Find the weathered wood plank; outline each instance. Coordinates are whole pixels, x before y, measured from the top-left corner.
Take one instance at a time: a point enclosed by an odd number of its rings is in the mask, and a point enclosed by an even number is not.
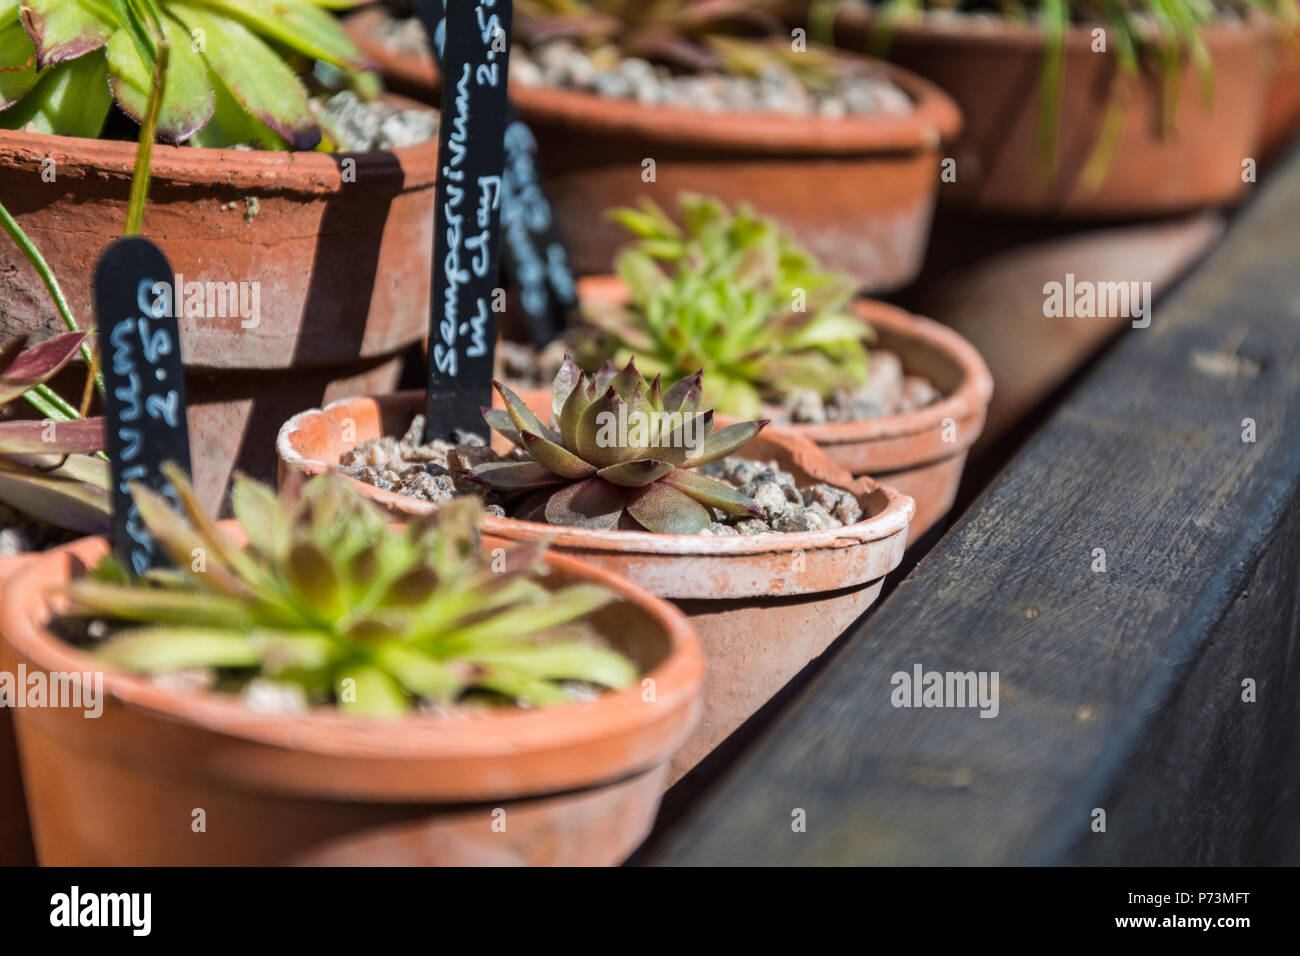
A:
[[[1268,181],[1203,266],[1157,309],[1150,329],[1131,329],[1004,473],[688,820],[669,833],[654,861],[678,864],[1129,862],[1161,863],[1298,862],[1293,817],[1298,801],[1296,726],[1300,648],[1300,159]],[[991,720],[970,709],[900,709],[891,705],[891,675],[919,664],[936,671],[997,671],[1001,711]],[[1242,702],[1242,681],[1255,680],[1257,703]],[[1096,807],[1106,811],[1106,833],[1090,830]],[[793,832],[792,813],[805,811],[807,832]],[[1255,421],[1256,441],[1243,442],[1243,419]],[[1094,571],[1096,549],[1105,549],[1106,571]]]

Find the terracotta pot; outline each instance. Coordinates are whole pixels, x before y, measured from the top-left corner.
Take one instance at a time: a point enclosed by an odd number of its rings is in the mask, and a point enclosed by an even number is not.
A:
[[[195,480],[205,502],[214,507],[225,491],[232,468],[269,478],[274,466],[269,436],[257,433],[262,422],[279,422],[302,403],[391,388],[398,378],[398,356],[428,333],[437,140],[395,151],[337,155],[154,147],[152,185],[143,234],[159,244],[185,282],[258,283],[261,314],[253,328],[235,310],[225,318],[181,317],[181,345],[187,376]],[[94,319],[91,287],[96,262],[106,246],[122,233],[136,144],[0,131],[0,198],[52,266],[77,317],[88,326]],[[12,243],[0,241],[0,337],[27,332],[39,340],[63,330],[40,279]]]
[[[956,160],[956,181],[942,184],[941,200],[988,211],[1037,215],[1100,216],[1153,215],[1231,202],[1244,192],[1242,161],[1254,155],[1269,72],[1270,27],[1224,22],[1205,29],[1202,35],[1214,65],[1214,102],[1207,108],[1196,71],[1188,64],[1179,87],[1175,132],[1160,136],[1161,88],[1159,72],[1148,63],[1129,97],[1122,138],[1105,180],[1093,191],[1080,180],[1106,113],[1117,57],[1092,52],[1092,28],[1076,27],[1067,30],[1056,173],[1044,176],[1038,153],[1038,94],[1044,54],[1044,32],[1033,26],[1018,26],[994,17],[945,16],[895,28],[889,60],[934,82],[955,98],[964,118],[963,134],[951,153]],[[860,8],[844,7],[834,23],[837,44],[855,50],[867,48],[870,19]]]
[[[939,176],[940,142],[954,137],[962,121],[952,101],[931,83],[884,63],[880,68],[916,102],[915,111],[904,117],[833,119],[757,113],[714,113],[659,106],[560,89],[512,85],[511,98],[537,138],[539,161],[572,268],[580,274],[607,272],[623,231],[603,217],[607,208],[632,204],[644,194],[669,205],[680,190],[703,192],[733,203],[744,201],[779,219],[830,266],[855,275],[866,289],[881,290],[904,286],[918,272],[926,245]],[[365,54],[382,68],[388,84],[426,102],[437,102],[440,81],[431,58],[399,53],[377,39],[373,29],[387,14],[371,9],[348,19],[348,32]],[[643,181],[643,160],[655,160],[655,182]]]
[[[1295,140],[1300,127],[1300,53],[1296,52],[1300,40],[1300,29],[1292,38],[1283,37],[1274,49],[1274,70],[1266,93],[1257,155],[1261,163],[1267,163],[1278,156]]]
[[[944,396],[942,400],[922,410],[864,421],[783,426],[782,430],[816,443],[832,462],[854,476],[869,476],[914,499],[916,511],[909,527],[909,544],[919,539],[946,515],[955,499],[969,450],[981,434],[993,389],[993,378],[978,351],[960,335],[941,324],[877,301],[857,300],[855,310],[872,324],[879,338],[874,347],[885,348],[899,355],[906,373],[925,376]],[[582,302],[623,302],[627,287],[615,276],[583,278],[577,287]]]
[[[27,816],[23,789],[14,737],[12,714],[8,708],[0,707],[0,866],[29,866],[36,863]],[[27,556],[0,556],[0,590],[4,587],[5,581],[20,568]]]
[[[595,625],[638,663],[655,690],[653,702],[644,700],[644,684],[559,708],[416,716],[398,721],[360,721],[323,707],[303,717],[271,716],[250,710],[229,694],[173,695],[134,675],[105,672],[103,714],[94,720],[71,708],[16,710],[18,741],[39,858],[44,865],[219,865],[280,864],[375,865],[534,864],[599,865],[619,863],[641,842],[653,822],[671,754],[688,732],[699,711],[704,662],[690,625],[675,608],[612,574],[559,555],[548,557],[548,582],[594,581],[613,589],[620,600],[595,614]],[[0,599],[3,664],[48,673],[94,672],[98,662],[47,631],[59,588],[82,574],[108,550],[104,539],[84,539],[35,559],[10,580]],[[203,810],[207,832],[193,832],[194,813]]]
[[[913,506],[910,498],[868,479],[856,479],[831,464],[808,440],[770,428],[745,448],[747,457],[776,461],[802,484],[824,481],[855,492],[865,518],[853,526],[821,531],[760,536],[663,535],[646,532],[580,530],[509,519],[486,518],[484,532],[513,540],[551,539],[555,550],[626,577],[655,594],[671,599],[687,614],[700,637],[709,666],[703,715],[699,726],[673,758],[670,781],[675,781],[722,741],[807,664],[818,656],[876,600],[886,574],[901,561]],[[349,399],[297,415],[283,426],[277,445],[282,477],[294,472],[317,474],[334,468],[341,455],[363,441],[401,433],[424,406],[424,393],[402,392],[386,397]],[[353,481],[360,490],[399,519],[430,513],[436,505]],[[549,395],[524,396],[539,412],[549,413]]]

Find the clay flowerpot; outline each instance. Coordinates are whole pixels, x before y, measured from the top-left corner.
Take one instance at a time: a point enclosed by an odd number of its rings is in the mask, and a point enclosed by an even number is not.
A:
[[[484,520],[484,532],[517,541],[550,538],[555,550],[626,577],[655,594],[671,599],[686,613],[700,637],[708,663],[704,709],[699,726],[673,758],[670,780],[676,780],[723,740],[808,663],[818,656],[876,600],[886,574],[901,561],[914,504],[908,497],[868,479],[856,480],[830,463],[809,441],[770,428],[743,449],[744,457],[776,461],[802,485],[823,482],[854,491],[863,510],[863,520],[851,526],[820,531],[756,536],[661,535],[647,532],[593,531],[490,517]],[[294,472],[317,474],[333,469],[342,454],[371,438],[401,434],[424,405],[423,392],[402,392],[386,397],[348,399],[297,415],[282,428],[277,446],[283,477]],[[436,505],[354,481],[356,487],[399,519],[430,513]],[[521,396],[539,413],[550,413],[550,395]]]
[[[832,462],[854,476],[868,476],[914,499],[916,511],[909,528],[909,544],[919,539],[946,515],[955,499],[969,450],[981,434],[993,389],[993,379],[982,357],[969,342],[944,325],[880,302],[862,299],[854,302],[855,311],[870,323],[878,337],[871,347],[889,350],[899,356],[906,373],[925,376],[944,397],[940,401],[917,411],[862,421],[784,425],[781,430],[816,443]],[[626,300],[626,287],[618,277],[604,276],[579,280],[578,291],[581,302],[619,303]]]
[[[1291,36],[1282,35],[1274,49],[1274,70],[1266,94],[1257,155],[1260,163],[1266,163],[1275,158],[1295,140],[1300,127],[1300,37],[1300,29]]]
[[[12,712],[0,705],[0,866],[19,866],[34,865],[35,859],[28,822],[14,735]],[[5,581],[21,567],[26,556],[0,556],[0,590],[4,587]]]
[[[1056,172],[1044,176],[1038,147],[1039,99],[1045,44],[1042,30],[987,16],[947,15],[895,26],[888,59],[927,78],[952,95],[963,112],[963,134],[950,154],[956,159],[955,181],[943,183],[941,200],[993,212],[1040,215],[1113,216],[1162,214],[1231,202],[1245,191],[1242,161],[1254,155],[1270,68],[1272,35],[1268,24],[1221,21],[1201,32],[1213,64],[1213,103],[1206,106],[1199,75],[1188,63],[1179,85],[1175,131],[1161,135],[1162,77],[1153,64],[1146,63],[1128,98],[1122,136],[1106,176],[1094,191],[1081,178],[1101,129],[1117,67],[1117,56],[1094,53],[1091,27],[1071,27],[1066,35]],[[867,49],[870,33],[869,13],[846,5],[835,19],[836,44],[854,50]]]
[[[615,864],[633,852],[653,823],[671,754],[690,729],[699,711],[704,658],[688,623],[675,608],[614,575],[561,556],[550,556],[547,583],[597,582],[615,591],[619,599],[593,616],[595,626],[642,667],[642,684],[557,708],[477,710],[450,715],[425,714],[396,721],[359,720],[322,707],[305,716],[274,716],[252,711],[231,695],[212,692],[174,695],[144,678],[113,671],[103,673],[102,715],[96,719],[75,708],[31,708],[15,711],[21,760],[39,858],[44,865],[174,865],[321,864],[328,865]],[[31,560],[0,594],[0,656],[6,668],[53,674],[97,672],[99,662],[51,634],[46,624],[59,605],[58,590],[105,554],[108,544],[99,538],[79,541]]]
[[[438,144],[435,140],[403,149],[339,155],[156,147],[144,235],[159,244],[186,285],[198,281],[206,292],[203,313],[180,315],[182,357],[186,368],[195,482],[209,508],[218,505],[234,470],[270,477],[274,429],[293,409],[347,395],[392,389],[400,372],[400,354],[427,334]],[[94,322],[92,285],[97,259],[123,229],[137,144],[0,131],[0,198],[51,265],[83,327]],[[0,242],[0,338],[27,332],[37,341],[63,330],[40,278],[11,242]]]
[[[623,232],[603,217],[607,208],[630,205],[645,194],[665,205],[682,190],[715,195],[729,204],[745,202],[780,221],[829,266],[856,276],[865,288],[881,290],[903,286],[917,274],[926,245],[939,177],[940,143],[954,137],[962,121],[951,100],[928,81],[883,63],[880,69],[915,102],[910,115],[836,119],[760,113],[716,113],[653,105],[570,90],[512,84],[511,99],[534,133],[547,192],[572,267],[580,275],[607,271]],[[399,53],[376,38],[375,27],[387,15],[381,10],[364,11],[345,22],[350,36],[367,57],[381,67],[390,86],[427,102],[437,102],[440,81],[431,57]],[[654,181],[643,180],[646,160],[654,161]]]

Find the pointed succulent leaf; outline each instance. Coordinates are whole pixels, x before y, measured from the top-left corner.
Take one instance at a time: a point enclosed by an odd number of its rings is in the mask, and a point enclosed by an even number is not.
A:
[[[36,63],[35,46],[17,16],[16,5],[10,10],[11,18],[6,21],[3,9],[0,9],[0,112],[25,97],[37,83],[39,75]]]
[[[710,517],[706,509],[691,496],[666,484],[661,480],[645,487],[632,491],[628,498],[627,511],[635,520],[649,531],[665,534],[696,534],[708,527],[710,523]]]
[[[619,372],[612,362],[607,361],[603,367],[595,373],[594,378],[595,391],[597,395],[603,395],[608,389],[610,385]]]
[[[523,432],[521,436],[524,447],[536,462],[562,478],[576,480],[589,477],[596,472],[596,467],[556,443],[529,432]]]
[[[663,397],[663,411],[670,413],[679,412],[684,416],[693,416],[698,413],[703,389],[703,369],[694,374],[681,379],[668,388]]]
[[[695,468],[735,453],[755,438],[770,421],[761,420],[730,425],[709,434],[698,454],[682,463],[682,468]]]
[[[404,716],[410,709],[409,700],[398,682],[379,667],[368,665],[347,668],[339,672],[337,694],[340,708],[353,716],[377,719],[395,719]]]
[[[476,681],[477,685],[517,701],[522,705],[533,707],[551,707],[566,703],[568,699],[564,693],[551,682],[531,676],[525,672],[499,666],[485,669]]]
[[[248,534],[251,546],[269,558],[275,558],[283,554],[288,531],[279,502],[273,491],[266,486],[254,481],[236,480],[231,496],[231,503],[233,514]]]
[[[399,683],[408,693],[441,704],[451,703],[460,693],[464,686],[455,669],[442,662],[420,653],[401,642],[394,641],[384,644],[374,654],[377,665]]]
[[[202,30],[204,38],[203,59],[243,109],[260,123],[273,130],[296,150],[312,150],[320,143],[321,130],[310,107],[306,90],[283,58],[236,19],[215,14],[197,4],[173,3],[168,6],[190,31]]]
[[[189,668],[234,668],[256,666],[260,661],[261,655],[251,638],[228,630],[177,626],[169,627],[157,626],[121,631],[96,650],[96,656],[111,666],[130,671],[156,673]]]
[[[104,46],[115,27],[111,14],[107,16],[102,4],[80,0],[24,0],[21,6],[24,26],[37,47],[38,65],[43,68],[52,64],[79,58]]]
[[[594,380],[584,375],[570,393],[557,419],[563,445],[570,450],[576,450],[578,446],[578,436],[580,424],[583,414],[596,396]]]
[[[559,421],[564,406],[571,394],[581,381],[583,376],[582,371],[566,351],[561,365],[554,380],[552,388],[552,409],[555,420]]]
[[[563,441],[556,432],[541,421],[535,413],[508,387],[494,380],[493,385],[504,402],[506,410],[519,432],[528,431],[542,436],[554,442],[560,443]]]
[[[662,435],[659,444],[651,450],[655,457],[681,467],[688,457],[696,455],[704,446],[713,428],[714,412],[708,411],[693,417],[682,418],[680,412],[673,413],[674,417],[669,421],[677,423],[666,435]]]
[[[590,478],[564,487],[551,494],[547,500],[544,513],[548,524],[594,529],[612,529],[616,527],[624,510],[625,491],[599,478]]]
[[[545,603],[537,606],[524,605],[506,610],[482,621],[461,627],[456,636],[456,641],[467,648],[475,645],[492,646],[495,642],[506,641],[522,633],[533,633],[567,624],[607,605],[613,600],[613,595],[606,589],[595,585],[577,584],[553,593]]]
[[[289,143],[279,134],[253,116],[235,97],[225,82],[214,70],[209,75],[214,95],[214,111],[208,123],[188,140],[188,145],[198,148],[228,148],[237,144],[248,144],[260,149],[286,151],[290,149]]]
[[[208,550],[226,564],[247,584],[257,585],[264,576],[254,561],[241,549],[235,546],[226,534],[220,530],[199,501],[187,474],[173,462],[165,462],[161,469],[170,482],[180,504],[181,510],[203,539]],[[330,477],[327,481],[338,481]]]
[[[305,0],[202,0],[202,5],[241,23],[267,40],[344,69],[355,69],[364,66],[364,61],[356,47],[347,37],[334,17]]]
[[[107,490],[79,480],[45,472],[24,463],[0,458],[0,502],[20,513],[54,526],[86,534],[104,534],[111,528],[111,505]]]
[[[601,479],[623,487],[639,488],[654,482],[674,469],[672,463],[651,459],[641,459],[611,466],[600,470],[597,474]]]
[[[137,482],[130,485],[132,497],[141,518],[168,557],[181,568],[189,567],[194,560],[194,554],[208,551],[208,544],[200,534],[175,511],[167,499],[147,486]],[[221,564],[219,555],[204,555],[203,574],[213,575],[210,580],[228,594],[244,594],[237,579]]]
[[[70,589],[70,597],[77,609],[85,613],[128,621],[174,626],[194,626],[226,629],[238,632],[249,632],[256,623],[256,616],[244,602],[227,595],[194,591],[187,582],[177,581],[174,589],[132,587],[103,583],[91,577],[75,582]]]
[[[581,680],[615,689],[631,685],[638,676],[636,668],[622,655],[604,648],[572,642],[536,647],[523,647],[483,651],[472,656],[475,663],[495,669],[502,667],[530,675],[534,679],[558,679]]]
[[[483,408],[481,412],[486,423],[494,430],[505,437],[518,447],[523,447],[522,438],[509,413],[503,409]]]
[[[749,515],[756,516],[761,515],[761,510],[754,500],[725,484],[685,469],[678,469],[660,479],[660,483],[666,483],[703,504],[737,516]]]
[[[68,422],[22,420],[0,422],[0,455],[84,454],[103,450],[105,446],[104,419],[77,419]]]
[[[626,404],[611,384],[604,394],[591,403],[583,413],[577,428],[577,453],[584,460],[600,468],[636,458],[636,450],[627,448],[619,443],[619,423],[628,421]]]
[[[189,34],[172,17],[164,16],[162,21],[169,48],[164,90],[157,121],[158,137],[177,146],[209,122],[215,107],[214,95],[203,58],[195,51]],[[122,27],[114,32],[107,44],[110,85],[119,107],[136,122],[142,124],[147,111],[152,85],[153,66],[144,61],[129,31]]]
[[[635,394],[646,391],[646,384],[644,379],[635,367],[635,358],[629,358],[624,368],[611,379],[610,385],[625,402],[630,402]]]
[[[466,473],[466,477],[473,481],[503,492],[513,492],[541,488],[557,484],[565,479],[537,462],[485,462],[476,466]]]
[[[21,395],[29,389],[48,380],[67,364],[78,352],[86,337],[85,332],[69,332],[22,351],[15,345],[7,346],[0,358],[0,406]]]
[[[287,580],[294,592],[305,606],[330,617],[337,616],[342,602],[341,583],[338,574],[329,556],[317,546],[307,541],[298,541],[287,552],[285,568]]]
[[[35,87],[14,105],[0,113],[0,128],[21,130],[26,129],[44,134],[89,138],[98,138],[112,106],[112,96],[108,83],[108,70],[105,58],[98,55],[90,55],[56,65],[43,71]]]

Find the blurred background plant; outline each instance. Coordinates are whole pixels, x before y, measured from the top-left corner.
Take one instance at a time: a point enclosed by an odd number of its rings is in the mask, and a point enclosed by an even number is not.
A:
[[[603,640],[587,617],[614,599],[607,589],[586,583],[548,589],[542,582],[544,545],[523,546],[497,562],[483,553],[479,536],[482,508],[477,498],[461,498],[440,507],[438,515],[395,528],[341,476],[321,475],[278,497],[271,489],[244,478],[236,483],[232,498],[235,515],[249,541],[239,548],[201,508],[183,471],[167,469],[182,504],[179,514],[168,500],[142,486],[132,488],[140,515],[177,567],[132,580],[111,557],[71,590],[72,614],[107,624],[108,635],[94,645],[105,664],[141,673],[160,674],[201,670],[217,689],[291,698],[293,710],[309,704],[333,704],[358,717],[393,718],[426,706],[444,707],[469,700],[545,707],[590,697],[600,687],[627,687],[639,674],[633,663]],[[196,569],[194,554],[202,553],[204,564]]]
[[[608,67],[621,58],[636,57],[687,72],[716,71],[736,76],[758,77],[766,69],[778,69],[793,74],[809,90],[823,90],[833,85],[835,60],[831,51],[811,45],[797,51],[771,0],[516,0],[516,32],[523,45],[534,48],[559,38],[572,41],[585,48],[595,64]]]
[[[678,208],[681,226],[647,198],[638,209],[614,209],[611,214],[636,240],[618,255],[616,267],[630,294],[626,304],[584,303],[585,318],[608,338],[602,349],[613,350],[618,364],[634,356],[643,372],[673,380],[708,370],[707,403],[722,414],[745,418],[757,415],[764,401],[780,401],[795,389],[812,389],[824,398],[839,390],[861,385],[867,380],[869,326],[849,309],[856,285],[850,277],[827,271],[772,220],[743,205],[732,212],[719,199],[683,193]]]
[[[107,532],[109,525],[109,471],[103,452],[105,445],[103,420],[87,418],[97,384],[102,390],[102,380],[88,334],[80,329],[48,264],[1,203],[0,228],[15,242],[44,282],[69,332],[29,348],[21,337],[0,345],[0,526],[7,525],[21,538],[2,545],[0,551],[18,551],[53,542],[57,536],[35,534],[36,529],[14,529],[22,519],[32,519],[56,529],[83,534]],[[85,363],[86,380],[78,407],[64,399],[49,382],[79,354]],[[41,418],[20,417],[18,403],[22,399]]]
[[[166,91],[156,115],[156,137],[168,143],[210,147],[255,143],[266,149],[330,148],[310,104],[310,90],[349,88],[366,98],[376,95],[380,86],[329,10],[357,7],[359,0],[23,0],[0,0],[0,128],[94,138],[105,134],[115,107],[143,127],[149,120],[149,97],[159,59],[159,41],[166,40]]]
[[[79,412],[45,384],[74,358],[86,340],[85,332],[66,333],[28,349],[20,338],[0,346],[0,531],[12,528],[12,535],[23,536],[0,547],[0,554],[52,543],[59,537],[22,527],[23,518],[76,534],[104,533],[109,529],[109,467],[101,455],[105,434],[102,420],[85,418],[85,405]],[[13,417],[18,399],[25,399],[41,413],[42,419]]]
[[[1203,97],[1207,102],[1214,96],[1214,69],[1200,30],[1218,20],[1267,16],[1290,28],[1286,36],[1293,41],[1300,14],[1298,0],[788,0],[780,6],[787,18],[806,21],[811,37],[830,46],[833,42],[835,18],[846,9],[871,16],[872,28],[868,53],[887,58],[893,32],[900,26],[921,21],[927,14],[972,13],[998,16],[1012,24],[1039,27],[1044,33],[1045,45],[1039,90],[1038,160],[1045,174],[1051,174],[1056,164],[1067,31],[1073,26],[1103,26],[1117,62],[1116,81],[1111,88],[1108,110],[1083,177],[1085,183],[1098,186],[1108,171],[1122,132],[1126,103],[1141,72],[1144,55],[1152,57],[1161,83],[1162,127],[1166,134],[1175,127],[1179,88],[1188,62],[1195,68]]]

